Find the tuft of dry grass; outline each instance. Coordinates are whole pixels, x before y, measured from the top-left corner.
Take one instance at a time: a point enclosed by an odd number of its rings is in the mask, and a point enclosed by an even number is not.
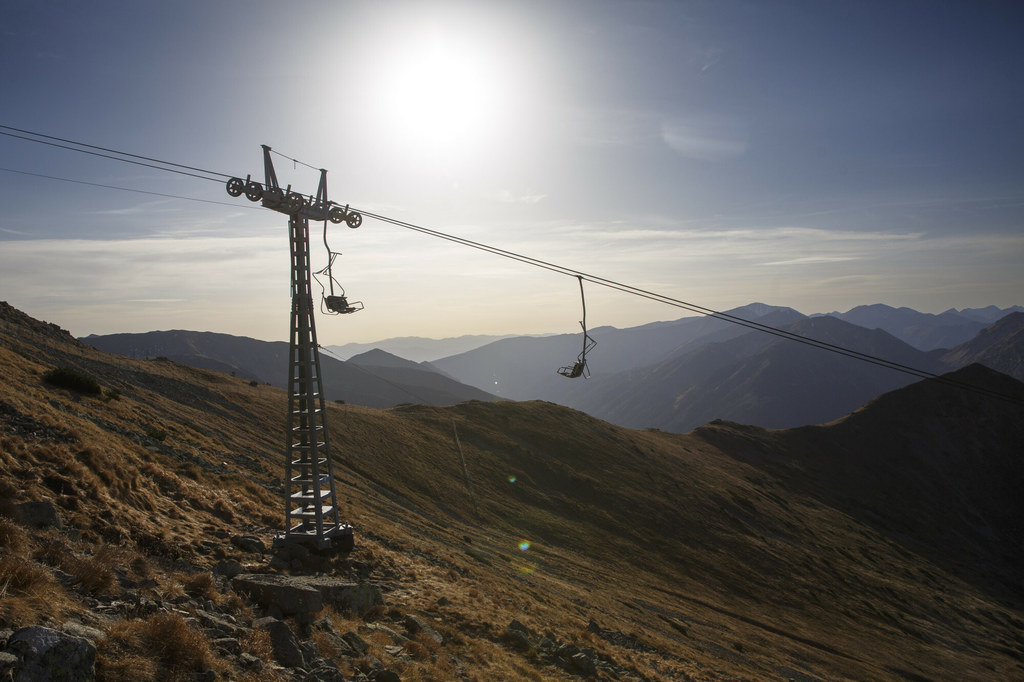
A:
[[[255,656],[265,663],[270,663],[273,659],[273,653],[270,636],[266,630],[256,629],[252,629],[240,638],[240,644],[243,652],[249,653]]]
[[[207,571],[181,577],[182,586],[186,594],[194,598],[202,598],[216,600],[219,596],[216,581],[211,572]]]
[[[0,556],[0,624],[13,627],[34,624],[46,618],[55,619],[59,618],[65,610],[68,602],[65,592],[49,570],[34,562],[22,557],[11,555]]]
[[[106,638],[97,644],[97,665],[100,678],[114,682],[131,682],[142,679],[183,679],[212,668],[216,661],[210,649],[208,640],[199,632],[190,628],[179,613],[161,613],[144,620],[122,621],[113,625],[109,630]]]
[[[0,549],[5,549],[15,555],[23,555],[31,549],[31,541],[25,529],[9,518],[0,517]]]
[[[18,514],[17,508],[14,502],[18,490],[13,485],[6,481],[0,481],[0,517],[4,517],[10,519],[16,519]],[[7,449],[7,439],[4,439],[3,445],[0,449],[0,453]],[[22,445],[19,441],[18,445]]]
[[[72,575],[81,586],[89,593],[97,596],[114,594],[119,588],[116,576],[107,558],[102,556],[87,556],[83,557],[72,557],[61,566]]]

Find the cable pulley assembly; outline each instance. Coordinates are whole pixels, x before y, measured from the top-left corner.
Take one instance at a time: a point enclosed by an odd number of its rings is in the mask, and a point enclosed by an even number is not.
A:
[[[589,337],[586,326],[586,307],[583,284],[583,276],[577,275],[579,282],[581,295],[583,314],[583,318],[580,322],[583,332],[582,349],[573,365],[565,366],[558,369],[557,373],[568,378],[577,378],[581,376],[585,378],[589,378],[589,371],[587,365],[586,355],[596,346],[596,341]]]
[[[362,223],[362,215],[355,211],[350,210],[348,205],[343,207],[326,199],[326,171],[321,169],[321,180],[316,197],[308,196],[293,192],[290,185],[283,189],[279,185],[270,155],[272,149],[263,144],[266,182],[262,184],[252,179],[250,174],[245,180],[238,177],[231,177],[226,184],[227,193],[234,198],[243,194],[252,202],[262,201],[262,206],[291,215],[302,214],[306,219],[330,221],[336,224],[345,223],[351,228],[358,228]]]

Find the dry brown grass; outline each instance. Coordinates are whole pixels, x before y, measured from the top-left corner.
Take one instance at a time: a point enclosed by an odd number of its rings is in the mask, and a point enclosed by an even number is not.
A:
[[[122,621],[115,624],[108,630],[106,638],[97,644],[97,671],[102,678],[116,682],[134,682],[141,679],[185,680],[197,673],[216,667],[224,667],[215,658],[210,649],[208,640],[199,632],[190,628],[179,613],[161,613],[144,620]]]
[[[220,596],[215,579],[211,572],[207,571],[181,576],[180,578],[183,589],[190,597],[197,598],[209,599],[217,601]]]
[[[24,528],[9,518],[0,517],[0,549],[4,549],[13,554],[18,555],[23,555],[31,550],[32,544],[28,535]]]
[[[13,555],[0,556],[0,624],[12,627],[17,627],[34,624],[44,619],[58,619],[67,612],[69,601],[63,588],[48,569],[28,559]]]
[[[265,663],[270,663],[273,659],[273,653],[270,636],[266,630],[256,629],[251,629],[240,638],[240,642],[242,650],[255,656]]]
[[[364,573],[395,588],[386,594],[387,610],[364,614],[399,630],[405,613],[439,616],[444,645],[414,639],[403,662],[382,650],[387,639],[367,636],[382,659],[408,682],[453,679],[452,655],[466,663],[466,679],[566,679],[567,674],[505,647],[499,637],[513,617],[560,640],[592,646],[646,679],[758,677],[782,664],[830,679],[881,679],[895,675],[886,665],[934,678],[983,671],[992,680],[1019,677],[1019,612],[887,543],[865,527],[691,436],[622,430],[545,403],[496,404],[470,403],[445,408],[409,407],[385,411],[331,403],[328,411],[345,515],[357,528],[356,560]],[[8,515],[2,502],[53,499],[82,542],[30,534],[37,547],[17,551],[58,567],[62,556],[96,559],[101,541],[124,540],[140,554],[113,563],[157,580],[156,597],[210,594],[202,578],[177,573],[185,563],[208,568],[216,559],[200,541],[245,529],[266,537],[281,524],[280,501],[273,491],[281,474],[281,424],[288,396],[276,389],[254,390],[242,381],[169,363],[135,363],[68,344],[38,343],[18,332],[0,342],[0,399],[41,422],[76,434],[72,444],[0,435],[0,479],[10,482],[8,499],[0,481],[0,516]],[[122,390],[118,401],[80,401],[39,388],[39,369],[66,362],[66,355],[83,356],[103,383]],[[143,679],[171,675],[149,646],[144,626],[124,627],[122,650],[105,658],[111,679]],[[589,618],[658,652],[613,646],[585,631]],[[141,434],[145,424],[158,424],[170,434],[158,452],[143,450],[126,432]],[[454,418],[481,510],[474,510],[450,434]],[[1,608],[37,617],[45,612],[8,586]],[[269,664],[269,644],[258,631],[243,646]],[[360,631],[360,617],[334,614],[336,632]],[[275,678],[266,670],[235,678],[256,682]],[[515,547],[523,537],[533,544],[527,554]],[[241,621],[249,617],[238,602],[231,605]],[[16,344],[39,363],[9,351]],[[743,441],[745,447],[759,447],[756,433]],[[725,649],[720,657],[706,643]]]

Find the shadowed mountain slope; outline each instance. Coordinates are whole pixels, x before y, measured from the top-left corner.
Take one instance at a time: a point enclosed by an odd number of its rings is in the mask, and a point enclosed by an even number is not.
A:
[[[928,379],[880,396],[852,414],[827,425],[775,431],[717,423],[697,429],[693,434],[784,482],[788,490],[803,492],[865,523],[914,553],[921,553],[939,565],[1003,599],[1024,605],[1024,589],[1019,580],[1024,562],[1024,470],[1024,386],[1017,380],[976,364],[941,377],[958,385]],[[1006,398],[992,397],[964,389],[962,385],[977,387]]]
[[[1020,380],[1024,380],[1024,312],[1017,312],[1003,317],[980,333],[973,339],[950,350],[942,356],[943,363],[949,366],[959,367],[972,363],[979,363]]]
[[[1014,679],[1024,674],[1021,606],[1003,578],[1022,571],[1017,553],[988,550],[1018,541],[1009,519],[990,515],[1020,473],[1020,414],[973,404],[974,395],[935,395],[917,384],[891,393],[843,421],[811,429],[773,431],[720,422],[686,435],[626,429],[548,402],[467,402],[447,407],[408,405],[385,410],[330,403],[327,412],[344,516],[356,526],[356,548],[346,566],[383,589],[385,609],[345,621],[371,641],[371,653],[406,679],[450,679],[461,676],[470,679],[567,679],[574,673],[508,639],[505,628],[513,619],[549,641],[570,642],[593,663],[596,679]],[[0,472],[5,485],[0,517],[21,502],[46,501],[58,509],[67,530],[33,531],[39,553],[0,542],[1,558],[56,576],[44,602],[14,583],[0,603],[0,628],[85,617],[115,633],[128,616],[95,616],[92,597],[62,587],[54,565],[60,555],[106,558],[136,585],[146,564],[156,588],[110,588],[170,595],[178,574],[212,569],[223,556],[239,560],[245,570],[270,570],[263,555],[239,553],[225,538],[241,532],[269,539],[279,522],[285,391],[166,361],[136,361],[102,353],[7,306],[0,306]],[[417,660],[373,628],[411,614],[425,619],[444,636]],[[104,391],[96,398],[46,384],[43,375],[59,365],[93,375]],[[1018,395],[1019,384],[987,372],[967,378]],[[215,668],[241,675],[234,658],[217,653]],[[240,621],[254,617],[226,598],[224,610]],[[949,533],[927,528],[928,515],[938,513]],[[354,664],[336,652],[328,654],[355,677]],[[927,450],[946,443],[940,461],[927,460]],[[914,475],[913,480],[875,481],[878,476]],[[974,517],[983,519],[980,534],[969,530]],[[863,464],[848,489],[841,481]]]

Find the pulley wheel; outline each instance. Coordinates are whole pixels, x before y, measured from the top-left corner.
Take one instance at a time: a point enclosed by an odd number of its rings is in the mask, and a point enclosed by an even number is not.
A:
[[[292,193],[287,196],[285,200],[286,202],[287,208],[293,212],[297,212],[302,209],[305,204],[304,198],[300,194]]]
[[[245,185],[245,193],[247,198],[251,201],[255,202],[260,200],[263,196],[263,190],[262,185],[254,181],[251,181]]]
[[[344,222],[346,218],[345,210],[338,206],[335,206],[330,209],[328,216],[331,222],[337,224]]]
[[[357,228],[361,225],[362,221],[362,215],[354,211],[350,211],[345,219],[345,221],[349,228],[353,229]]]
[[[245,184],[243,180],[236,177],[234,177],[227,181],[226,188],[228,194],[233,197],[237,197],[241,195],[245,189]]]

